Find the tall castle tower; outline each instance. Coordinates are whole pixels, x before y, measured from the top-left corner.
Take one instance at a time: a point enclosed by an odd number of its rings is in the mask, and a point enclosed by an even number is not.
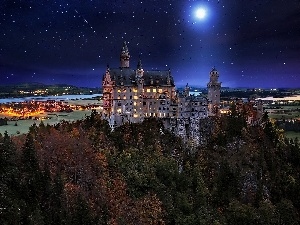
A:
[[[107,64],[107,68],[104,76],[103,77],[102,83],[103,91],[103,108],[104,116],[109,117],[111,113],[111,110],[113,102],[113,98],[112,93],[113,89],[114,81],[112,81],[112,79],[110,75],[110,69],[108,65]]]
[[[123,42],[123,47],[122,47],[120,56],[121,68],[129,68],[129,61],[130,57],[129,52],[126,41]]]
[[[144,79],[143,74],[144,76],[144,71],[142,66],[141,59],[139,59],[137,66],[135,80],[136,80],[137,88],[137,96],[139,100],[137,101],[136,102],[136,106],[135,108],[136,112],[139,116],[137,119],[137,121],[141,121],[144,119],[143,106],[144,85]]]
[[[218,77],[219,79],[219,74],[215,67],[211,70],[210,75],[210,80],[207,85],[208,91],[208,96],[209,104],[208,109],[209,107],[209,112],[214,113],[215,113],[214,110],[217,106],[218,108],[220,103],[220,98],[221,82],[219,82]]]

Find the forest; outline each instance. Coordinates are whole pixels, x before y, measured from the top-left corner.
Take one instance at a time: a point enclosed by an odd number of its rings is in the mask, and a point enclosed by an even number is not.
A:
[[[144,224],[188,225],[193,224],[299,224],[300,197],[300,141],[285,138],[282,131],[271,122],[266,114],[259,125],[248,126],[243,115],[233,110],[231,114],[213,118],[205,144],[196,145],[189,141],[184,141],[164,128],[162,121],[152,117],[139,124],[125,124],[112,131],[106,121],[102,120],[100,115],[94,112],[82,120],[71,122],[63,122],[53,126],[42,123],[31,126],[27,135],[9,137],[5,132],[0,138],[0,225],[23,224],[73,224],[107,224],[111,225]]]

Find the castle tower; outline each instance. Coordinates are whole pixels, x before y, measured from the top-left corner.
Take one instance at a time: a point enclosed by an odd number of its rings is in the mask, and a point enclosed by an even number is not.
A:
[[[208,91],[209,108],[209,112],[214,113],[214,109],[219,107],[220,103],[220,98],[221,82],[219,82],[218,77],[219,79],[219,74],[215,67],[211,70],[210,75],[210,80],[207,85]]]
[[[122,47],[120,56],[121,68],[129,68],[129,61],[130,57],[126,41],[123,42],[123,47]]]
[[[190,93],[190,88],[188,84],[189,83],[187,83],[184,90],[184,95],[185,97],[189,97]]]
[[[102,83],[103,91],[103,107],[105,116],[110,116],[111,113],[113,96],[112,97],[113,85],[114,83],[111,78],[110,73],[110,69],[108,65],[107,64],[107,68],[105,73],[103,77]]]
[[[144,119],[143,106],[144,85],[144,76],[143,78],[144,71],[142,67],[142,64],[140,58],[137,65],[136,73],[136,77],[135,77],[137,85],[137,94],[138,98],[136,101],[136,116],[137,121],[141,121]]]

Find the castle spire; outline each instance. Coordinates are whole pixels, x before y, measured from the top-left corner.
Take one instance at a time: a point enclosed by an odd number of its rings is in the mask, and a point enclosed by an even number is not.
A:
[[[137,65],[137,69],[142,69],[142,63],[140,58]]]
[[[167,76],[167,84],[170,85],[171,83],[171,69],[169,68]]]
[[[124,41],[123,44],[121,51],[120,57],[121,67],[122,68],[129,68],[129,62],[130,56],[128,48],[126,41]]]

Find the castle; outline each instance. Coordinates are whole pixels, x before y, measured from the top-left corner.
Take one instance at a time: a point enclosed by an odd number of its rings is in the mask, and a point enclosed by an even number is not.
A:
[[[218,81],[219,73],[214,67],[210,73],[210,80],[208,84],[208,97],[190,95],[190,89],[187,84],[183,93],[178,93],[170,70],[144,70],[140,59],[135,70],[130,67],[130,54],[126,42],[124,42],[121,50],[120,59],[120,68],[110,68],[108,65],[102,81],[103,93],[103,117],[109,121],[111,129],[124,123],[135,123],[143,121],[146,117],[154,117],[161,118],[169,129],[182,136],[197,136],[197,125],[200,119],[205,118],[214,113],[214,109],[219,107],[220,102],[220,95],[221,83]]]

